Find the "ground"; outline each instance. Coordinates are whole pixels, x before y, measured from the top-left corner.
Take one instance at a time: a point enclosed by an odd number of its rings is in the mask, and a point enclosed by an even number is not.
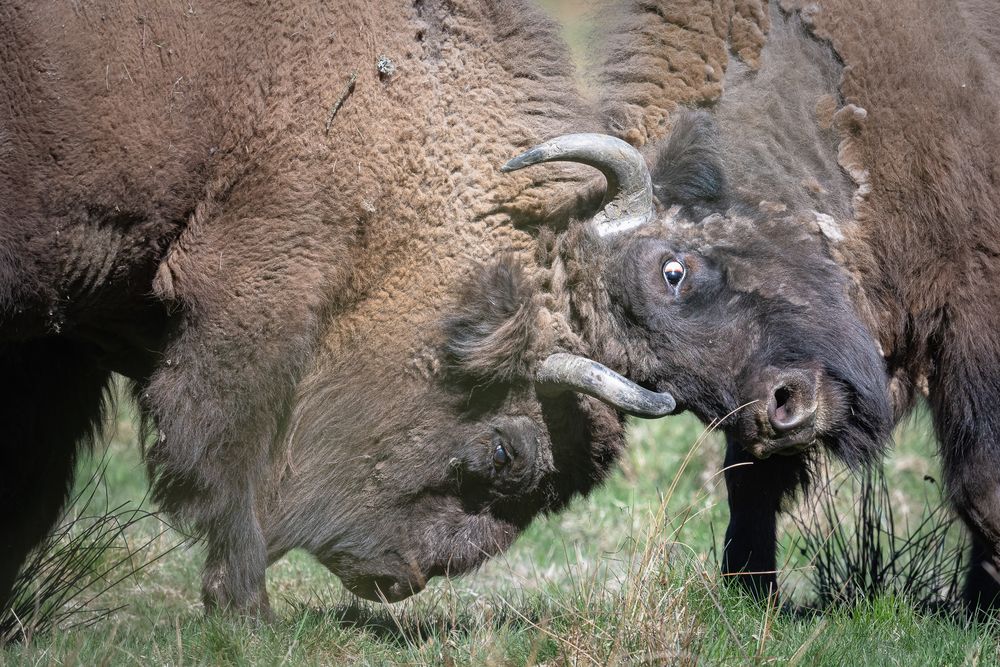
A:
[[[576,500],[566,512],[536,522],[512,549],[474,575],[453,581],[435,580],[426,591],[406,602],[382,607],[353,599],[328,572],[302,553],[293,553],[269,569],[268,584],[278,621],[268,625],[203,615],[198,593],[201,550],[196,544],[179,546],[102,595],[91,607],[120,608],[95,626],[58,630],[3,650],[0,661],[12,664],[442,664],[747,664],[878,665],[997,664],[996,626],[918,612],[909,601],[882,595],[849,608],[809,614],[789,602],[807,603],[814,597],[807,580],[813,556],[790,546],[799,530],[792,524],[785,527],[784,605],[754,604],[722,582],[717,563],[727,514],[720,470],[723,448],[721,439],[687,416],[632,423],[628,453],[612,479],[590,497]],[[926,419],[919,416],[902,427],[886,469],[898,522],[913,523],[941,497],[933,479],[936,467]],[[138,507],[147,492],[134,423],[124,407],[107,451],[105,480],[110,508],[127,501]],[[128,529],[128,541],[139,563],[182,543],[181,537],[150,518]],[[851,498],[844,498],[844,519],[849,523]],[[102,455],[84,464],[83,480]],[[121,557],[110,548],[103,563]],[[71,616],[64,625],[87,616]]]

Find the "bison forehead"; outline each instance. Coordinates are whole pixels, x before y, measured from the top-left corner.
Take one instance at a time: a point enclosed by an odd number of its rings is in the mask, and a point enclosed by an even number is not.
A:
[[[712,261],[725,276],[729,289],[785,302],[798,307],[808,307],[814,300],[806,297],[820,286],[820,292],[843,289],[845,274],[830,257],[827,244],[844,238],[840,227],[831,216],[813,212],[805,218],[796,215],[764,216],[757,211],[752,217],[737,209],[731,209],[726,214],[716,213],[696,221],[686,220],[678,221],[669,233],[681,249],[689,248]]]

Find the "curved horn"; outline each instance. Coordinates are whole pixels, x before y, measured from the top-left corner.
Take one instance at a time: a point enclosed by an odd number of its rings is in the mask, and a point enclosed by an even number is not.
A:
[[[601,364],[588,358],[566,353],[556,353],[549,356],[542,364],[536,373],[535,382],[545,388],[576,391],[596,398],[627,414],[647,418],[661,417],[672,413],[676,408],[676,402],[670,393],[656,393],[643,388]]]
[[[612,136],[593,133],[563,135],[540,144],[512,159],[501,167],[500,171],[505,173],[544,162],[559,161],[579,162],[599,169],[607,179],[607,190],[600,210],[592,220],[599,236],[605,237],[640,226],[650,221],[653,216],[653,200],[650,174],[644,158],[633,146]]]

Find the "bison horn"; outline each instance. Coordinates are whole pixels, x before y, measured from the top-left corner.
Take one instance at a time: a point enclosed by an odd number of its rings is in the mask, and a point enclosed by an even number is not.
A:
[[[605,366],[588,358],[566,353],[555,353],[546,358],[536,373],[535,382],[541,389],[570,390],[586,394],[607,403],[621,412],[640,417],[653,418],[668,415],[676,409],[676,403],[671,394],[652,392],[636,384]]]
[[[592,220],[599,236],[604,237],[635,228],[650,221],[653,216],[653,200],[650,174],[644,158],[634,147],[623,141],[609,135],[588,133],[559,136],[536,146],[507,162],[499,169],[505,173],[544,162],[557,161],[579,162],[596,168],[607,178],[607,189],[601,208]]]

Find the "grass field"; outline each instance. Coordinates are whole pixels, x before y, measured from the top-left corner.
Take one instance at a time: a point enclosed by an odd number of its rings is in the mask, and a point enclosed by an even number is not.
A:
[[[203,615],[199,598],[201,549],[150,518],[125,531],[132,556],[100,580],[111,582],[144,561],[150,563],[97,598],[88,608],[115,610],[92,627],[65,627],[91,618],[86,611],[68,617],[60,629],[36,636],[26,627],[26,640],[0,650],[0,664],[49,665],[329,665],[352,664],[517,665],[529,664],[730,665],[756,664],[823,665],[998,665],[998,626],[923,613],[907,598],[888,593],[820,613],[805,613],[793,603],[777,607],[751,601],[724,584],[717,566],[727,515],[721,472],[723,445],[718,434],[706,434],[693,417],[632,423],[631,446],[615,475],[592,496],[577,499],[565,512],[536,522],[507,553],[472,576],[450,581],[437,580],[412,600],[385,607],[352,599],[332,575],[302,553],[292,553],[269,569],[268,585],[277,620],[272,625]],[[898,523],[915,526],[940,501],[937,469],[926,418],[918,417],[898,429],[896,449],[886,463],[892,504]],[[105,486],[91,507],[141,506],[147,491],[133,420],[123,411],[107,447]],[[813,595],[808,581],[815,554],[795,549],[798,527],[785,520],[783,580],[784,600],[808,605]],[[578,21],[578,2],[546,0],[545,5],[569,25],[567,36],[581,51],[585,26]],[[836,501],[846,534],[851,534],[853,497],[845,489]],[[123,548],[108,548],[98,555],[96,569],[123,558]],[[81,480],[101,465],[102,453],[81,465]]]
[[[685,416],[633,425],[629,452],[613,478],[589,498],[577,499],[566,512],[535,523],[510,551],[472,576],[452,581],[436,581],[414,599],[384,608],[352,599],[333,577],[304,554],[293,553],[270,569],[268,583],[278,620],[271,625],[203,616],[198,596],[200,547],[180,546],[102,595],[92,607],[120,608],[95,626],[51,632],[5,649],[0,656],[8,664],[160,664],[500,664],[735,664],[924,665],[997,664],[998,650],[995,626],[922,614],[906,600],[883,595],[851,607],[813,615],[756,603],[723,585],[716,563],[727,516],[720,472],[723,446],[718,434],[706,434],[694,419]],[[898,445],[887,466],[896,511],[907,521],[915,521],[938,496],[937,486],[924,480],[936,474],[925,420],[918,418],[897,432]],[[110,442],[106,481],[108,505],[142,502],[146,490],[133,423],[124,413]],[[153,540],[135,556],[136,562],[163,553],[183,540],[149,519],[128,529],[128,541],[133,549]],[[799,602],[808,602],[811,594],[805,583],[811,555],[789,548],[783,590]],[[791,524],[783,539],[787,545],[795,536]],[[110,548],[102,563],[121,556]]]

